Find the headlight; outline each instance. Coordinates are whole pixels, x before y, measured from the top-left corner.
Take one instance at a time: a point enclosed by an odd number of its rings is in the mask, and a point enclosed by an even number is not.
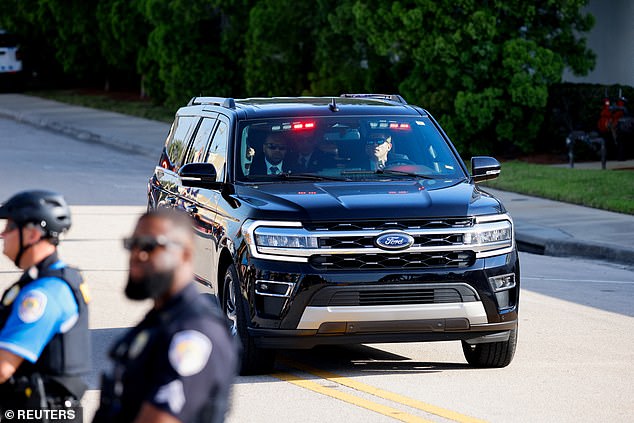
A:
[[[310,236],[285,234],[274,234],[260,233],[271,230],[268,228],[258,228],[255,232],[255,242],[258,247],[292,248],[318,248],[318,243],[316,238]]]
[[[476,258],[482,258],[509,253],[514,250],[514,239],[512,221],[508,215],[499,216],[486,216],[477,218],[476,223],[471,229],[463,233],[463,244],[473,249],[476,253]],[[503,221],[499,217],[504,217]]]
[[[510,242],[512,238],[512,228],[510,222],[505,221],[499,222],[483,224],[478,224],[472,232],[465,233],[463,243],[470,245],[478,245],[508,241]]]
[[[298,252],[302,250],[307,251],[318,248],[318,238],[313,236],[303,228],[301,222],[279,221],[256,221],[248,220],[242,226],[241,231],[253,257],[272,260],[295,262],[308,262],[308,257]]]

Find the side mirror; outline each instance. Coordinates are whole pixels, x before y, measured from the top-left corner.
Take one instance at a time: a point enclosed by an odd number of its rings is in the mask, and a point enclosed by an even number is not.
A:
[[[213,164],[207,163],[189,163],[184,165],[179,169],[178,174],[180,177],[182,185],[188,187],[194,187],[216,189],[222,186],[222,183],[216,181],[217,176],[217,172]]]
[[[481,182],[486,180],[490,180],[494,179],[498,177],[501,171],[501,167],[499,162],[494,158],[486,156],[476,156],[471,158],[472,175],[474,182]]]

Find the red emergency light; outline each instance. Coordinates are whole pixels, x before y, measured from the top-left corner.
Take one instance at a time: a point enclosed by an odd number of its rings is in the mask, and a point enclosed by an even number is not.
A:
[[[292,128],[293,130],[297,130],[314,129],[315,127],[315,122],[296,122],[292,124]]]
[[[410,130],[411,128],[409,123],[400,123],[392,122],[389,125],[390,130],[391,129],[402,130]]]

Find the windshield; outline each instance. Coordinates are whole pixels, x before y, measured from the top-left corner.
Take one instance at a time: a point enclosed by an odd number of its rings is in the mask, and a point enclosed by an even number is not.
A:
[[[456,158],[446,142],[429,119],[425,117],[375,117],[331,117],[258,120],[243,122],[239,132],[236,159],[237,179],[245,181],[272,181],[301,178],[337,180],[363,180],[383,178],[423,177],[448,179],[465,178],[464,174]]]

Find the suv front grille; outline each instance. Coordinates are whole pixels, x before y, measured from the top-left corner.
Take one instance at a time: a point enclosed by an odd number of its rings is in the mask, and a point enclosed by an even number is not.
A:
[[[310,301],[310,306],[371,306],[454,303],[474,302],[478,300],[478,296],[472,288],[462,283],[424,284],[377,286],[360,286],[326,287],[319,291]]]
[[[475,253],[470,251],[459,251],[455,252],[419,253],[408,253],[406,252],[394,254],[374,254],[314,255],[309,258],[309,263],[314,267],[320,269],[420,269],[454,267],[467,267],[473,265],[475,258]]]
[[[319,248],[343,249],[356,248],[371,248],[375,247],[374,242],[377,236],[359,236],[353,237],[347,236],[320,237],[319,241]],[[414,236],[414,240],[413,247],[422,246],[449,246],[454,245],[458,246],[462,244],[464,237],[460,234],[431,234],[427,235],[418,235]]]
[[[375,290],[366,292],[344,292],[336,294],[329,303],[329,306],[363,306],[386,305],[413,304],[455,303],[460,302],[461,298],[455,290],[445,289],[416,289],[418,290],[398,291]]]

